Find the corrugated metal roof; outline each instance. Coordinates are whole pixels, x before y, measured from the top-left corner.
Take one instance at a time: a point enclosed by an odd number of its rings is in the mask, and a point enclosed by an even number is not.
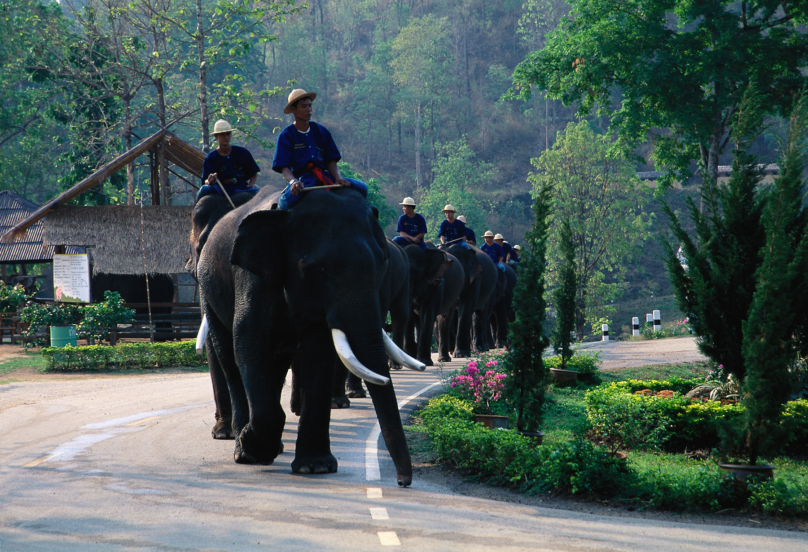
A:
[[[43,247],[44,228],[42,222],[37,222],[26,230],[25,234],[17,241],[13,243],[0,243],[0,263],[24,263],[47,262],[52,260],[54,252],[54,247]],[[0,235],[4,233],[37,210],[38,206],[11,191],[1,191],[0,196]],[[67,253],[83,253],[85,248],[77,247],[69,247]]]

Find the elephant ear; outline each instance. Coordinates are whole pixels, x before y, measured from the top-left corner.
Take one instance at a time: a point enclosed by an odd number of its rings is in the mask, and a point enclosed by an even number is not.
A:
[[[230,259],[231,263],[261,277],[267,276],[271,270],[273,261],[283,257],[285,226],[288,214],[287,210],[260,210],[249,214],[240,222],[236,235]]]
[[[453,262],[444,252],[437,250],[426,250],[425,253],[427,256],[426,271],[427,283],[431,285],[437,280],[442,277],[445,272]]]

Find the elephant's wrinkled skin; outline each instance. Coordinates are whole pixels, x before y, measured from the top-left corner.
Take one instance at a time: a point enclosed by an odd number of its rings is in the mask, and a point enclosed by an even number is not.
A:
[[[509,323],[514,321],[515,317],[512,304],[514,292],[518,279],[517,274],[510,265],[505,265],[503,292],[493,308],[492,316],[490,326],[493,336],[493,347],[499,348],[506,347],[508,342]]]
[[[475,349],[482,352],[487,351],[494,346],[490,338],[486,339],[490,334],[489,326],[494,307],[503,295],[505,287],[505,277],[486,253],[476,247],[472,247],[481,268],[479,277],[480,281],[480,289],[474,309],[474,343]],[[460,338],[460,330],[458,330],[458,342]]]
[[[343,331],[357,360],[371,371],[390,378],[382,332],[379,293],[389,261],[389,251],[385,237],[367,202],[354,190],[345,188],[334,191],[313,190],[290,211],[269,210],[272,197],[262,190],[254,200],[225,216],[214,228],[200,256],[198,274],[204,311],[209,321],[212,345],[227,381],[232,403],[232,426],[236,436],[235,461],[242,463],[271,463],[280,451],[285,417],[279,398],[290,361],[299,390],[300,416],[293,471],[300,473],[336,472],[337,462],[330,449],[329,432],[332,381],[336,356],[331,330]],[[397,469],[399,485],[411,485],[412,466],[392,384],[382,385],[368,384],[385,442]]]

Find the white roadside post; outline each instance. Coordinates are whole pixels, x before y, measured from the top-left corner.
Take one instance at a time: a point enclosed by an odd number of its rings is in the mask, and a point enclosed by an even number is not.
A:
[[[606,342],[610,340],[609,337],[609,328],[608,324],[603,324],[602,327],[602,341]]]
[[[653,323],[653,315],[650,313],[649,312],[646,316],[646,326]]]
[[[653,311],[653,315],[654,331],[656,332],[661,331],[661,317],[660,312],[659,310],[655,310]]]
[[[635,336],[639,336],[640,332],[639,317],[633,317],[632,320],[632,335]]]

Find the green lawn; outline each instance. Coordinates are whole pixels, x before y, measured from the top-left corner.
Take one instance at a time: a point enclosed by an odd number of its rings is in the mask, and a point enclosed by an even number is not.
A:
[[[2,363],[0,363],[0,375],[22,368],[31,368],[40,369],[45,367],[45,362],[41,355],[37,354],[30,354],[23,357],[13,358]]]

